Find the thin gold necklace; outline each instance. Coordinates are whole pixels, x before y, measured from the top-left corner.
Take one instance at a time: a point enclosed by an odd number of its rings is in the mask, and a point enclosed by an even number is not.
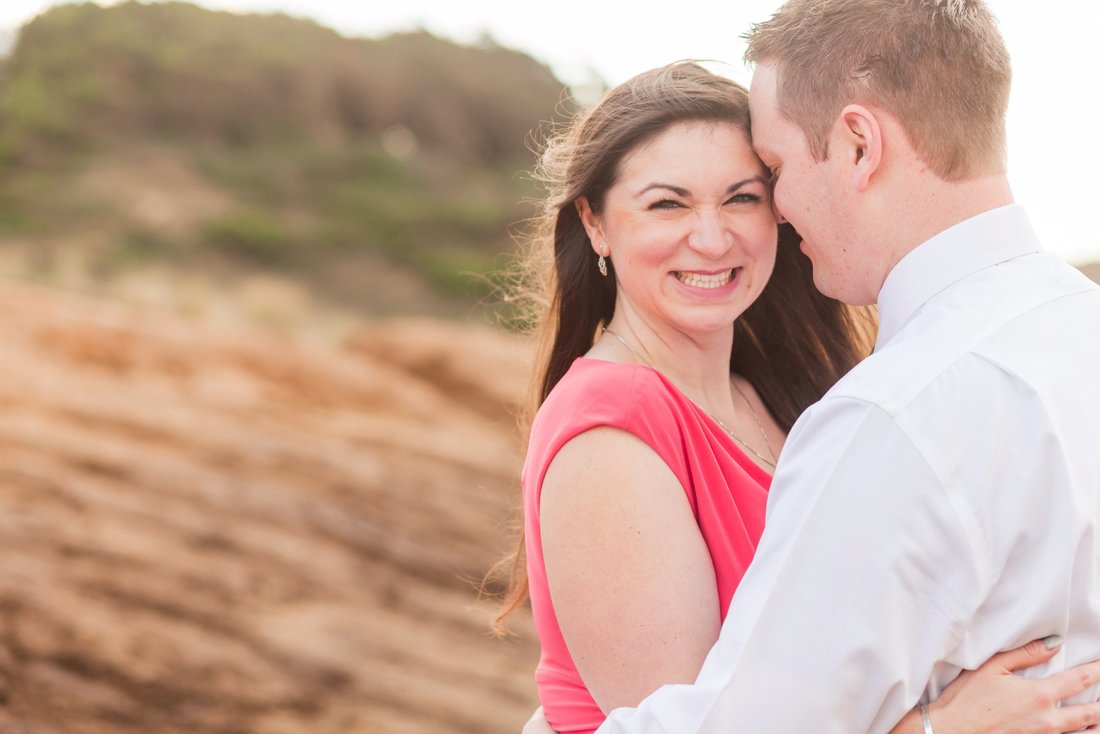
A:
[[[737,392],[748,407],[759,429],[764,444],[771,456],[770,460],[761,454],[734,432],[718,417],[702,406],[699,407],[709,416],[741,446],[762,462],[775,469],[777,461],[777,456],[768,439],[766,432],[758,415],[748,398],[735,382],[731,379],[730,384]],[[608,334],[617,339],[636,357],[653,369],[660,372],[652,362],[640,353],[627,341],[621,336],[607,328],[603,327],[602,332]]]

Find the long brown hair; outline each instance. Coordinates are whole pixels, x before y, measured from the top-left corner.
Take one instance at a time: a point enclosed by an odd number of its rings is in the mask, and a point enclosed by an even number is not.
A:
[[[713,73],[694,62],[679,62],[640,74],[608,92],[601,101],[546,143],[537,173],[548,190],[539,216],[533,221],[525,255],[527,303],[532,306],[539,353],[528,414],[524,418],[527,429],[535,412],[575,361],[592,347],[599,329],[612,319],[616,297],[614,266],[609,259],[607,278],[597,271],[595,255],[574,202],[583,195],[598,213],[626,155],[672,126],[684,122],[733,122],[750,134],[747,91],[732,80]],[[800,413],[819,398],[866,353],[869,331],[862,314],[820,294],[813,286],[810,263],[798,248],[799,239],[789,225],[780,225],[775,269],[760,298],[737,319],[730,369],[748,379],[783,430],[788,432]],[[516,550],[495,569],[510,569],[510,580],[498,623],[527,598],[527,583],[522,531]]]

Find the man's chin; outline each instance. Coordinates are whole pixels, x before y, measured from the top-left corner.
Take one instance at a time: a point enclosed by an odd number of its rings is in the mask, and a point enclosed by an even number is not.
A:
[[[823,295],[851,306],[867,306],[875,303],[875,296],[868,297],[862,293],[862,289],[858,288],[842,279],[833,277],[814,262],[813,267],[813,280],[815,288]]]
[[[818,267],[814,264],[813,269],[813,282],[816,289],[825,296],[832,298],[836,298],[831,287],[831,283],[824,275]]]

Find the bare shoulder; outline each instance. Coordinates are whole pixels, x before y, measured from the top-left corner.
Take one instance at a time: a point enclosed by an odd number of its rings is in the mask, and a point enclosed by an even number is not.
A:
[[[635,495],[648,491],[680,488],[679,480],[655,450],[636,435],[618,428],[602,426],[585,431],[574,437],[561,448],[550,464],[543,480],[542,503],[579,494],[594,495]]]

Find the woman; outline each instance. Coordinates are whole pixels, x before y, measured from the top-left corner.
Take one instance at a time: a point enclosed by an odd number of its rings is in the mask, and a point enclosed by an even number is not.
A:
[[[558,732],[592,732],[612,708],[634,705],[662,684],[693,681],[719,632],[720,623],[762,532],[767,489],[786,434],[797,417],[866,353],[869,330],[864,316],[819,295],[787,226],[777,232],[768,173],[750,148],[747,93],[735,83],[687,62],[641,74],[617,88],[546,147],[542,170],[551,187],[533,243],[532,262],[547,268],[548,308],[541,321],[546,353],[523,478],[527,571],[532,608],[543,651],[535,677],[548,722]],[[1008,675],[962,679],[931,708],[939,732],[1008,731],[1023,715],[1049,720],[1053,706],[1029,705],[1018,686],[1056,701],[1085,688],[1064,692],[1065,677],[1029,683]],[[894,731],[922,732],[921,712],[912,712]],[[1020,655],[991,661],[994,668],[1023,665]],[[511,607],[523,599],[524,584],[516,579]],[[1072,731],[1082,725],[1068,720],[1051,731]]]

